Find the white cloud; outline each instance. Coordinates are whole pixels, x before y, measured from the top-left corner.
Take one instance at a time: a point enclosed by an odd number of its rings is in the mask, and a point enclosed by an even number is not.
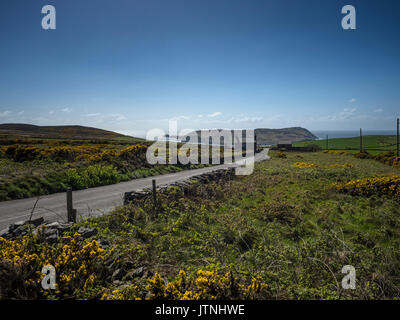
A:
[[[341,112],[339,114],[339,118],[342,119],[348,119],[352,117],[355,113],[358,110],[355,108],[348,109],[350,108],[346,108]]]
[[[107,114],[106,117],[108,117],[118,121],[126,120],[129,119],[125,116],[121,114]]]
[[[383,108],[379,108],[377,109],[376,109],[372,112],[377,113],[382,113],[383,112]]]
[[[63,112],[68,113],[72,112],[72,109],[71,109],[67,107],[60,110]]]
[[[245,122],[252,123],[260,122],[264,120],[263,117],[239,117],[241,118],[236,118],[232,119],[233,121],[237,123],[241,123]]]
[[[208,117],[212,118],[222,115],[222,113],[220,112],[215,112],[213,113],[208,115]]]
[[[348,101],[351,103],[353,103],[357,101],[357,99],[353,98],[352,98]]]
[[[181,115],[180,116],[176,116],[171,118],[170,120],[173,121],[188,120],[192,117],[189,116]]]
[[[0,112],[0,117],[6,117],[10,115],[11,115],[12,112],[8,110],[4,110],[6,111]]]
[[[84,116],[91,117],[96,117],[101,115],[101,113],[90,113],[92,114],[87,114]]]

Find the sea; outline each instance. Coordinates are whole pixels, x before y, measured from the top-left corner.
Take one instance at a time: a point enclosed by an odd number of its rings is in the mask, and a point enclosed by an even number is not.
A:
[[[328,136],[329,139],[336,138],[344,138],[359,137],[360,133],[360,130],[344,131],[325,130],[327,131],[310,130],[314,135],[318,137],[319,140],[324,139]],[[396,135],[396,131],[394,130],[363,130],[362,133],[363,136],[370,135]]]

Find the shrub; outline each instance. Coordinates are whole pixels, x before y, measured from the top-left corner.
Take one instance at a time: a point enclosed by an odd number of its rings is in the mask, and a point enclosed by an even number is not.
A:
[[[336,164],[326,165],[324,166],[312,163],[301,162],[297,162],[292,166],[303,169],[306,168],[321,168],[325,169],[332,168],[353,168],[353,165],[349,163],[341,164]]]
[[[40,243],[40,236],[26,236],[18,240],[7,240],[0,237],[0,299],[32,299],[43,298],[50,294],[56,297],[67,297],[75,294],[78,292],[85,292],[95,284],[97,276],[103,268],[101,261],[106,257],[106,253],[95,240],[87,243],[80,241],[80,235],[76,232],[73,237],[67,236],[63,237],[63,242],[55,246],[51,246],[46,243]],[[54,266],[57,272],[57,290],[51,292],[43,290],[40,284],[44,276],[41,272],[43,266],[50,265]]]
[[[362,150],[362,151],[355,154],[354,155],[355,158],[362,159],[373,159],[374,157],[369,153],[365,150]]]
[[[150,294],[150,299],[175,300],[198,300],[243,299],[258,299],[266,297],[268,286],[262,280],[261,276],[256,276],[247,284],[239,279],[234,277],[232,272],[223,273],[213,270],[205,270],[200,269],[190,278],[182,269],[172,281],[165,281],[159,273],[155,273],[153,277],[148,278],[145,286],[138,285],[134,285],[118,290],[103,294],[102,299],[106,300],[121,299],[143,299],[148,291]]]
[[[400,176],[394,175],[379,175],[372,178],[358,179],[351,180],[347,182],[343,183],[335,183],[330,186],[340,192],[348,193],[354,195],[368,196],[377,195],[388,196],[400,201]]]

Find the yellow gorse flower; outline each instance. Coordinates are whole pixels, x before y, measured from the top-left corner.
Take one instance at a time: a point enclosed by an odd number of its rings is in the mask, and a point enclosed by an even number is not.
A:
[[[326,165],[324,166],[312,163],[300,162],[295,162],[297,163],[293,164],[294,167],[303,169],[306,168],[320,168],[324,169],[335,168],[351,168],[355,167],[353,165],[349,163],[341,164],[336,164]]]
[[[74,290],[79,289],[85,291],[94,284],[96,278],[95,271],[96,262],[101,262],[105,255],[105,250],[101,248],[96,240],[86,243],[79,241],[81,234],[75,233],[72,237],[68,236],[62,238],[65,243],[62,247],[58,246],[51,246],[45,243],[37,243],[37,236],[24,236],[23,238],[15,240],[7,240],[0,237],[0,260],[9,263],[22,270],[26,273],[25,284],[27,290],[41,290],[41,294],[45,294],[40,285],[41,280],[45,276],[41,272],[43,266],[48,265],[54,266],[56,270],[58,296],[59,295],[67,294]]]
[[[393,175],[378,175],[374,177],[370,178],[358,179],[354,179],[344,183],[335,183],[330,186],[340,192],[348,193],[354,195],[368,196],[377,195],[382,195],[391,197],[397,200],[400,200],[400,176],[392,174]]]

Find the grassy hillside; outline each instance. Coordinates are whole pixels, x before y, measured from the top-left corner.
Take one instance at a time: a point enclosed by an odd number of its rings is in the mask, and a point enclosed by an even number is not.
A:
[[[383,151],[396,151],[396,136],[370,135],[372,136],[365,136],[362,138],[363,144],[363,148],[374,154],[379,153]],[[354,137],[352,138],[340,138],[328,139],[328,149],[345,150],[350,150],[359,151],[360,145],[360,137]],[[317,140],[312,142],[312,144],[319,145],[322,149],[326,149],[326,140]],[[310,142],[297,142],[292,145],[297,146],[304,146],[310,144]]]
[[[114,132],[96,128],[81,126],[39,126],[28,124],[18,124],[12,123],[10,124],[0,124],[0,139],[15,138],[30,138],[53,139],[71,139],[94,140],[123,140],[133,142],[143,142],[144,139],[130,137]]]
[[[400,259],[398,252],[400,245],[400,190],[397,199],[386,193],[389,189],[373,189],[373,185],[366,185],[373,192],[368,194],[355,194],[341,191],[332,186],[353,179],[363,179],[379,174],[400,174],[399,170],[376,161],[320,152],[316,153],[289,154],[272,153],[272,160],[257,164],[254,174],[229,181],[192,186],[186,193],[172,186],[168,193],[159,195],[160,207],[156,216],[151,202],[139,201],[115,210],[113,214],[87,220],[82,225],[97,228],[100,233],[78,246],[70,237],[46,249],[51,263],[71,241],[78,251],[86,243],[94,248],[92,258],[84,261],[88,272],[72,282],[66,282],[74,265],[67,256],[63,271],[67,275],[58,282],[60,290],[52,293],[53,297],[67,297],[117,299],[361,299],[390,299],[399,297]],[[344,290],[340,282],[344,276],[341,271],[344,265],[352,265],[356,270],[356,290]],[[15,255],[11,249],[16,244],[2,241],[0,251],[11,260]],[[104,256],[101,270],[94,269],[98,253]],[[95,247],[98,239],[108,244],[101,253]],[[39,250],[44,245],[37,241],[35,245],[25,246],[26,250]],[[117,270],[121,270],[117,281],[111,276]],[[33,281],[37,276],[33,273],[25,275]],[[39,286],[34,288],[39,296],[43,296]],[[82,255],[76,254],[78,266]],[[17,253],[28,256],[32,251]],[[2,281],[11,281],[9,276]]]
[[[291,127],[293,128],[273,129],[260,128],[253,131],[256,136],[258,146],[259,145],[273,145],[279,143],[291,143],[297,141],[312,141],[318,138],[305,128],[297,127]],[[220,137],[221,132],[230,132],[230,130],[217,129],[215,130],[203,130],[204,134],[214,137]],[[199,135],[202,131],[200,130],[195,132]],[[209,143],[206,140],[205,143]]]
[[[292,143],[298,141],[311,141],[317,139],[317,137],[311,133],[311,132],[304,128],[298,127],[291,127],[293,128],[273,129],[255,129],[255,133],[257,137],[257,143],[263,145],[274,145],[280,143]]]

